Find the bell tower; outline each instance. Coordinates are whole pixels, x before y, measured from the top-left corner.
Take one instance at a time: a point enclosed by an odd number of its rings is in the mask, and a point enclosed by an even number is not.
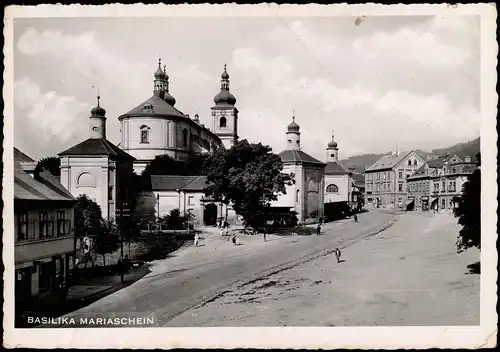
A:
[[[90,124],[91,132],[90,130],[90,135],[92,139],[106,139],[106,116],[105,118],[106,111],[100,105],[100,97],[98,94],[97,99],[97,106],[91,109]]]
[[[334,133],[332,130],[332,140],[328,143],[327,148],[327,161],[330,162],[338,161],[338,145],[336,141],[335,143],[334,137]]]
[[[236,99],[229,91],[229,75],[227,72],[227,63],[224,66],[224,71],[221,76],[221,90],[214,98],[215,106],[212,107],[212,117],[213,121],[212,126],[212,131],[221,139],[224,146],[227,149],[231,148],[238,140],[238,109],[235,107]]]

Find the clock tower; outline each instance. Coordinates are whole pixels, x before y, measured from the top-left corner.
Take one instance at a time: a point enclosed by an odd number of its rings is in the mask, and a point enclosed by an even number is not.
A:
[[[91,110],[90,122],[91,132],[90,134],[92,139],[106,139],[106,119],[105,115],[106,111],[100,106],[100,96],[97,96],[97,106]]]
[[[224,71],[221,76],[221,91],[214,98],[215,106],[211,108],[212,110],[212,117],[213,121],[212,130],[221,140],[225,148],[228,149],[238,142],[238,137],[237,129],[238,125],[238,109],[235,107],[236,99],[229,91],[229,75],[227,72],[225,63],[224,67]]]

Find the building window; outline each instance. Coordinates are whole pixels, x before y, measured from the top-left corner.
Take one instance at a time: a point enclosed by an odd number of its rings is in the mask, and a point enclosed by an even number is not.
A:
[[[188,205],[194,205],[194,196],[189,196],[188,201]]]
[[[411,160],[408,160],[408,166],[411,166]]]
[[[28,237],[28,214],[24,212],[18,214],[18,241],[27,239]]]
[[[441,190],[443,192],[445,192],[446,188],[446,182],[444,181],[442,181],[442,185]]]
[[[95,184],[93,176],[89,173],[88,172],[84,172],[80,174],[77,179],[77,187],[95,187]]]
[[[417,166],[417,160],[415,159],[413,163],[414,166]]]
[[[329,193],[336,193],[340,192],[338,190],[338,186],[334,184],[331,184],[327,186],[326,192]]]
[[[183,129],[182,134],[183,132],[183,146],[186,147],[187,147],[188,143],[188,133],[187,129]]]
[[[108,199],[109,201],[113,201],[114,199],[114,188],[113,186],[109,186],[108,189]]]
[[[57,232],[58,236],[66,234],[65,233],[65,227],[64,229],[65,221],[65,211],[63,210],[61,210],[57,212]]]
[[[398,185],[398,191],[401,192],[403,191],[403,185],[404,184],[400,183]]]
[[[447,200],[443,199],[441,201],[441,209],[445,209],[446,207],[446,201]]]
[[[383,176],[384,181],[386,178],[386,174],[384,171]]]
[[[146,129],[142,129],[141,132],[141,144],[148,144],[149,142],[149,131]]]
[[[456,172],[456,168],[452,168],[452,173],[455,174]]]
[[[53,232],[52,223],[48,220],[48,216],[47,212],[41,211],[39,214],[39,237],[41,238],[53,236]]]
[[[403,172],[399,172],[399,179],[403,179]]]
[[[226,117],[222,116],[219,121],[219,127],[223,128],[227,127],[227,122]]]

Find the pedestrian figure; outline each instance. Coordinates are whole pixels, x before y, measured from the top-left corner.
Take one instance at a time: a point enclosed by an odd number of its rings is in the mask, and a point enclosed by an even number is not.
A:
[[[317,234],[319,237],[321,230],[321,224],[318,224],[318,225],[316,229]]]
[[[240,245],[240,241],[239,237],[236,237],[236,238],[235,242],[236,240],[235,245],[238,246]]]
[[[266,238],[267,235],[265,231],[264,234],[264,242],[267,242],[267,236]]]
[[[323,221],[323,217],[320,217],[319,220],[319,224],[321,225]]]
[[[236,235],[233,235],[232,239],[233,245],[236,245]]]
[[[199,237],[199,236],[196,232],[194,239],[194,243],[195,247],[198,247]]]
[[[337,259],[337,263],[340,263],[340,260],[341,252],[339,248],[336,248],[335,253],[335,255]]]
[[[358,222],[357,214],[354,214],[354,221],[357,222]]]

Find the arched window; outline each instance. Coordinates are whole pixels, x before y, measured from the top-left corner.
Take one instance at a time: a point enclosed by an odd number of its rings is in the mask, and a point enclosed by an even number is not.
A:
[[[408,160],[408,166],[411,166],[411,160]]]
[[[94,178],[91,174],[87,172],[84,172],[80,174],[77,179],[77,187],[95,187],[95,183]]]
[[[144,125],[143,124],[140,128],[140,143],[143,144],[148,144],[149,142],[149,132],[150,128],[148,126]]]
[[[219,127],[227,127],[227,122],[226,117],[222,116],[219,121],[220,122]]]
[[[331,184],[327,186],[326,192],[329,193],[338,193],[338,186],[334,184]]]
[[[187,129],[183,129],[183,146],[186,147],[187,147],[188,143],[188,133]]]

